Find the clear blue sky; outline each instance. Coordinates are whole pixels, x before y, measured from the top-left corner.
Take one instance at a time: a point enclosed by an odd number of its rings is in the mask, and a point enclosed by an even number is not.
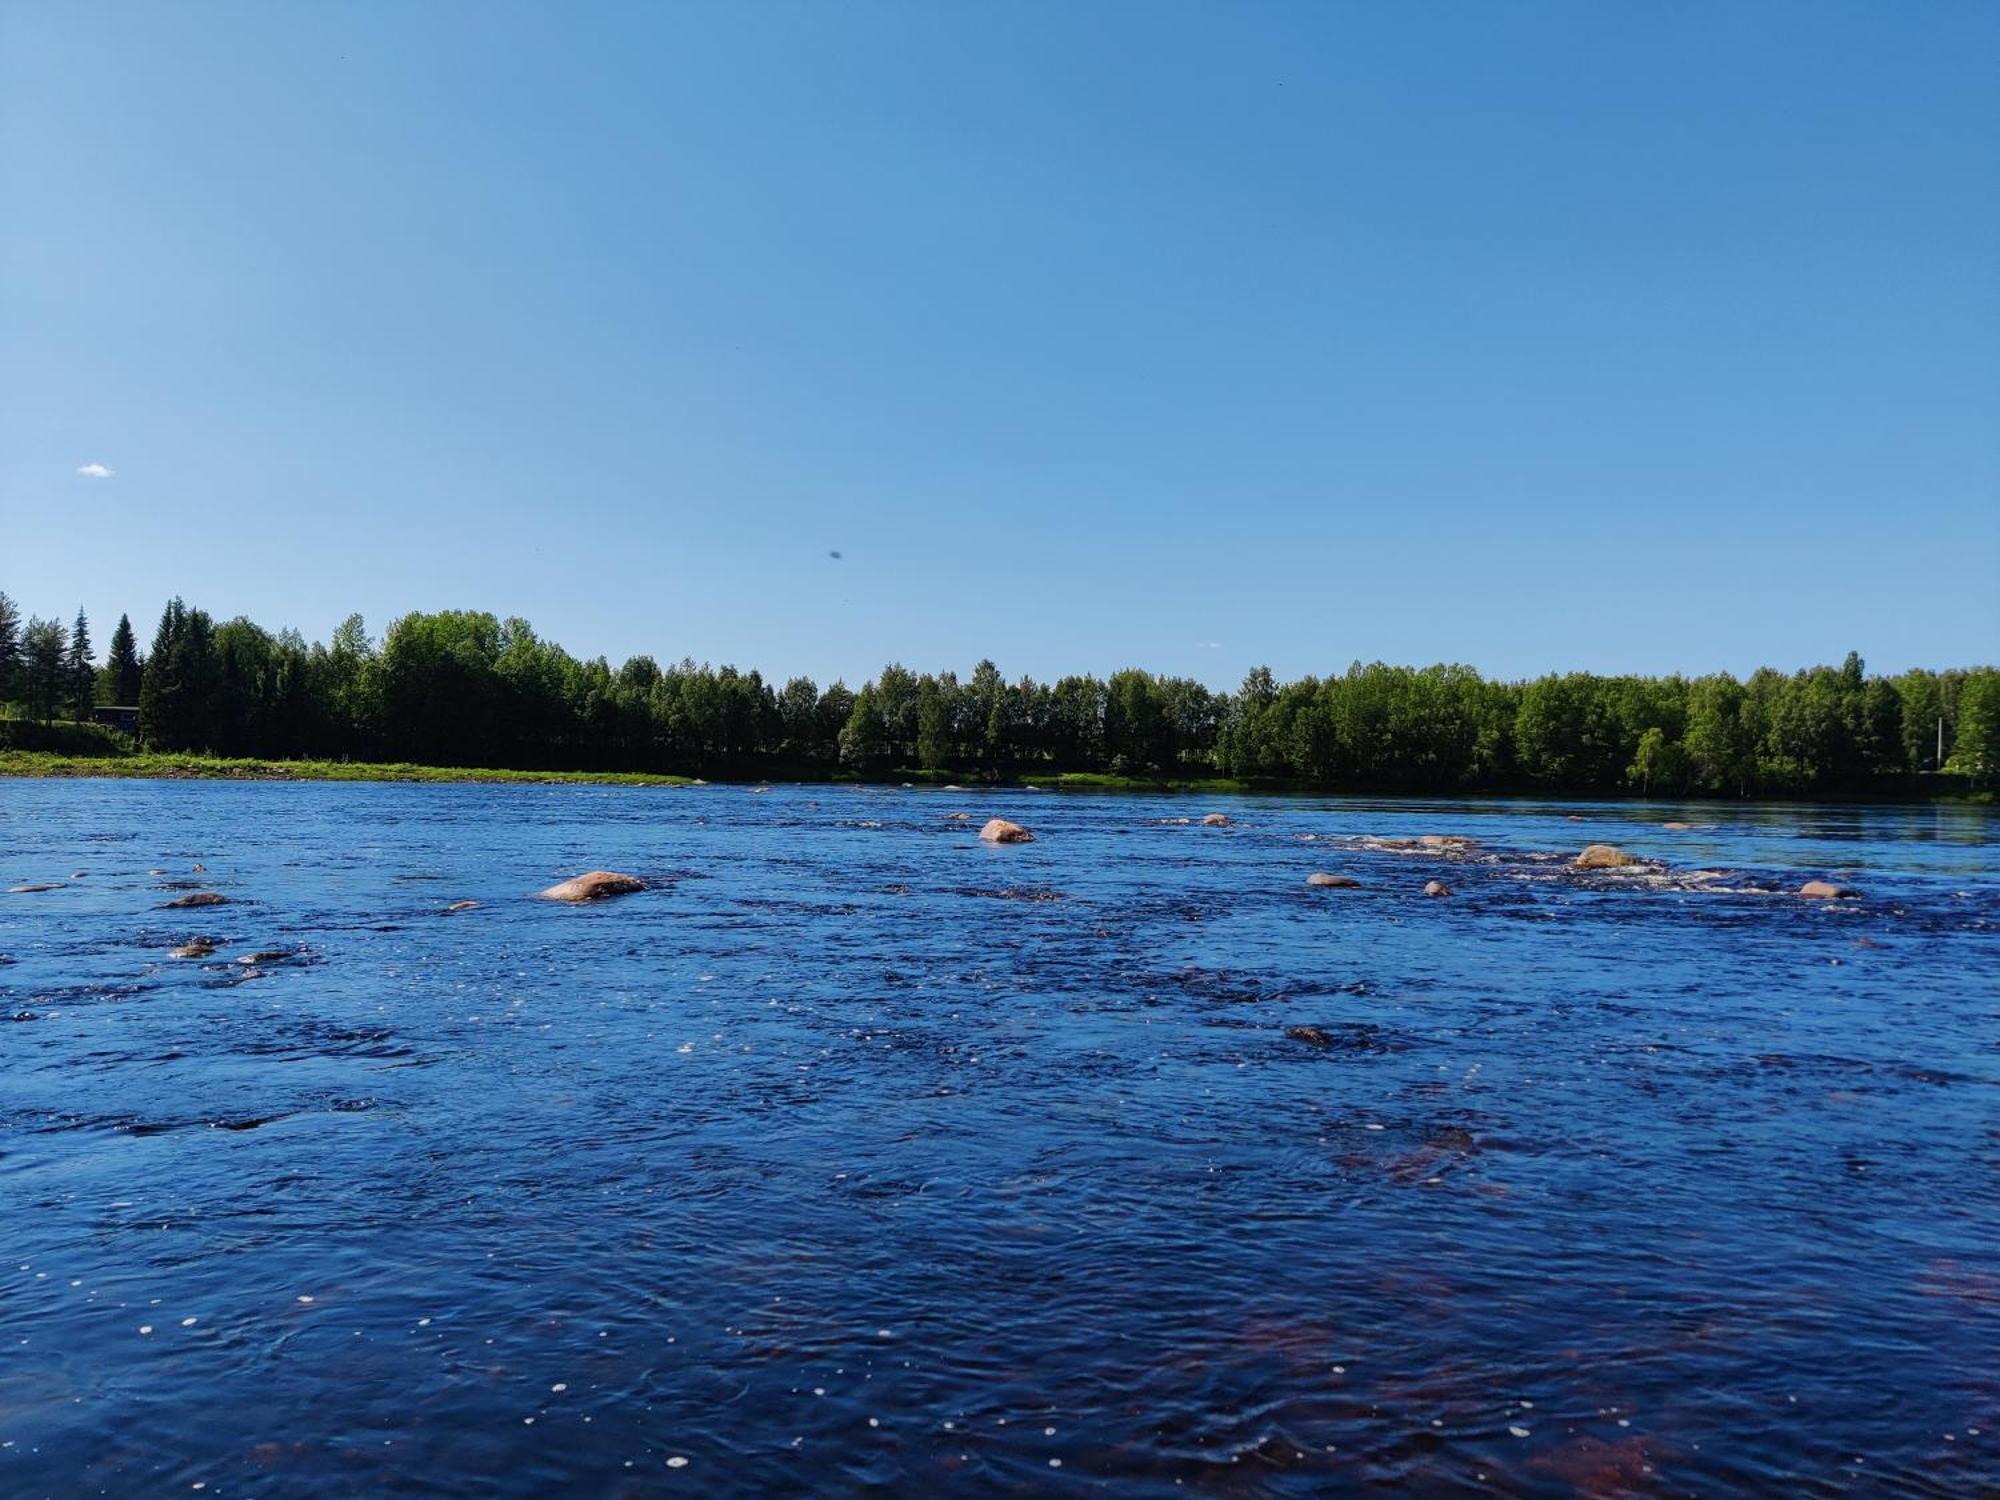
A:
[[[342,616],[458,606],[521,614],[581,655],[693,657],[858,681],[888,659],[962,671],[989,654],[1011,675],[1141,665],[1229,685],[1260,661],[1287,677],[1363,659],[1467,661],[1489,672],[1789,668],[1859,649],[1878,670],[2000,657],[2000,4],[1015,4],[0,3],[0,586],[33,613],[91,611],[100,645],[121,609],[148,638],[166,595],[322,638]]]

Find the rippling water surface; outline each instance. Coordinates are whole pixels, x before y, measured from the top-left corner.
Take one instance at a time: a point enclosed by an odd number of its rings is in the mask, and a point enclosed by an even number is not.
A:
[[[58,887],[0,900],[0,1491],[10,1496],[1078,1492],[1310,1495],[1370,1486],[1428,1494],[2000,1493],[2000,888],[1993,821],[1968,810],[1187,799],[894,789],[497,787],[0,781],[0,880]],[[546,883],[597,866],[646,876],[652,890],[581,909],[531,899]],[[1664,862],[1646,873],[1577,874],[1561,857],[1601,839]],[[989,814],[1028,823],[1037,843],[986,848],[973,833]],[[1826,904],[1784,893],[1831,872],[1864,895]],[[1395,847],[1421,833],[1478,839],[1466,853]],[[1359,889],[1308,889],[1316,870],[1355,876]],[[229,904],[165,910],[193,888]]]

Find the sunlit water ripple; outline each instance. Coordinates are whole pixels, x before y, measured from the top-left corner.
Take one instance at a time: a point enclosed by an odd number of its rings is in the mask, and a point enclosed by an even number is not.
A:
[[[1308,1495],[1375,1486],[1425,1494],[1956,1494],[2000,1492],[2000,920],[1994,822],[1974,810],[1187,799],[821,787],[675,789],[0,781],[0,880],[60,888],[0,897],[0,1490],[8,1495],[459,1495],[1009,1491]],[[541,885],[595,866],[646,876],[652,890],[583,909],[531,900]],[[1602,839],[1666,862],[1659,874],[1577,874],[1558,857]],[[1864,896],[1825,904],[1787,894],[1806,876],[1840,871]],[[1031,825],[1033,845],[986,848],[973,834],[994,813]],[[1479,839],[1463,857],[1372,844],[1429,832]],[[230,905],[163,910],[192,880]],[[1358,890],[1308,890],[1312,870],[1357,876]],[[169,956],[196,935],[218,944],[206,960]]]

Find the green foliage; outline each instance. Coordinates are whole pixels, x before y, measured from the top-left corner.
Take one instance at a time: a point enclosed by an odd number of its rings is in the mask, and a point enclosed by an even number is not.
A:
[[[1957,697],[1957,732],[1954,750],[1947,768],[1970,777],[1977,783],[1986,784],[2000,776],[2000,671],[1982,670],[1966,676]]]
[[[1260,666],[1233,693],[1140,670],[1011,682],[988,660],[963,679],[890,664],[857,690],[796,677],[776,689],[756,672],[638,655],[619,665],[575,658],[521,620],[472,610],[405,614],[376,642],[353,615],[322,645],[239,618],[220,624],[176,598],[168,604],[142,664],[128,619],[121,618],[93,693],[139,706],[141,739],[152,753],[197,752],[234,760],[496,767],[511,772],[711,776],[846,775],[1167,785],[1250,782],[1389,792],[1445,793],[1483,789],[1734,796],[1892,790],[1945,761],[1952,771],[1990,782],[2000,771],[1992,668],[1870,677],[1859,657],[1791,674],[1650,678],[1567,673],[1520,683],[1488,681],[1466,665],[1351,664],[1343,673],[1281,682]],[[89,675],[89,627],[33,619],[20,631],[12,601],[0,594],[0,671],[37,719],[89,712],[76,687]]]
[[[31,716],[46,724],[53,721],[59,710],[68,706],[68,632],[59,620],[30,617],[23,634],[23,697]]]
[[[21,666],[21,619],[17,605],[8,595],[0,591],[0,702],[11,700],[15,695],[17,685],[16,678]]]
[[[93,723],[65,722],[42,723],[31,719],[0,719],[0,750],[43,753],[71,757],[106,758],[128,756],[134,748],[130,738],[106,726]]]

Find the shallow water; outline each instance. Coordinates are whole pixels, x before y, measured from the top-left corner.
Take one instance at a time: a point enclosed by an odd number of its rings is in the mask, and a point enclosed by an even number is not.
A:
[[[0,781],[0,882],[59,887],[0,898],[0,1314],[0,1494],[457,1495],[1010,1491],[1309,1495],[1372,1486],[1425,1494],[1954,1494],[2000,1490],[2000,824],[1967,809],[1215,799],[879,789],[615,788]],[[596,866],[647,876],[653,890],[583,909],[533,901],[538,887]],[[1665,862],[1656,872],[1576,874],[1557,855],[1603,839]],[[1478,838],[1464,858],[1368,844],[1427,832]],[[997,813],[1030,825],[1034,845],[982,847],[977,822]],[[1865,895],[1819,904],[1783,892],[1835,870]],[[227,906],[161,909],[190,888],[226,893]],[[1355,875],[1358,890],[1308,890],[1315,869]],[[169,956],[196,935],[218,944],[206,960]],[[1179,824],[1219,808],[1235,827]]]

